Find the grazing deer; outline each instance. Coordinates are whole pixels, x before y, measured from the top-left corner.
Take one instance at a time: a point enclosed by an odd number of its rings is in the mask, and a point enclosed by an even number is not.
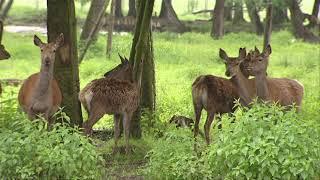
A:
[[[29,119],[35,119],[37,115],[43,114],[45,119],[48,121],[49,128],[54,122],[54,118],[50,117],[58,110],[62,100],[61,92],[58,84],[53,75],[55,58],[58,48],[62,46],[64,42],[64,38],[63,34],[59,34],[61,35],[53,42],[49,43],[43,43],[35,34],[34,39],[34,44],[40,48],[41,52],[41,65],[40,72],[33,74],[26,79],[21,87],[19,92],[18,99],[20,105],[23,111],[28,114]]]
[[[232,79],[228,79],[211,75],[202,75],[197,78],[192,85],[192,92],[193,102],[195,114],[195,118],[194,137],[198,136],[199,130],[199,123],[201,116],[202,109],[205,109],[207,112],[207,118],[204,126],[205,136],[207,144],[211,143],[209,135],[212,122],[216,113],[229,113],[234,111],[234,101],[240,97],[239,91],[235,85],[233,84]],[[226,58],[227,56],[221,50],[219,55],[226,61],[232,60],[241,59],[241,62],[246,56],[245,49],[240,49],[238,58]],[[228,73],[240,71],[240,66],[231,66],[237,69],[230,69],[226,72]]]
[[[246,58],[245,66],[249,74],[255,77],[256,91],[258,98],[264,101],[269,101],[276,102],[283,106],[289,106],[295,104],[297,107],[297,111],[300,111],[301,105],[302,100],[304,92],[304,88],[302,84],[296,80],[289,79],[285,78],[267,78],[267,69],[269,60],[269,56],[272,52],[270,44],[268,45],[261,54],[256,47],[255,52],[249,53],[247,60]]]
[[[120,126],[121,116],[123,121],[124,131],[126,143],[126,153],[129,153],[129,133],[132,116],[138,107],[139,103],[139,94],[140,92],[138,83],[133,81],[132,74],[133,68],[127,59],[120,57],[122,63],[115,68],[105,74],[105,78],[102,78],[91,81],[79,94],[79,99],[82,104],[85,108],[88,113],[89,117],[87,121],[83,123],[84,133],[88,135],[92,133],[92,128],[94,124],[106,114],[113,114],[114,116],[115,147],[116,150],[117,145],[120,134]]]
[[[0,60],[5,60],[11,57],[10,56],[10,55],[8,51],[7,52],[4,46],[0,44]],[[0,83],[0,96],[2,93],[2,88]]]

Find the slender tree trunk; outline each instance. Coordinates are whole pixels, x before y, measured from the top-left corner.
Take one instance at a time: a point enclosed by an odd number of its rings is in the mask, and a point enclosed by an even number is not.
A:
[[[141,82],[141,89],[140,104],[139,108],[133,117],[131,127],[131,135],[138,138],[141,137],[141,131],[140,118],[142,109],[147,109],[153,112],[155,102],[151,103],[149,97],[155,97],[155,88],[149,90],[150,84],[148,83],[152,83],[152,86],[155,87],[154,74],[154,69],[153,54],[151,32],[151,19],[154,2],[154,0],[139,0],[137,19],[136,27],[130,54],[130,62],[134,64],[134,78],[136,82]],[[149,94],[142,94],[147,93]]]
[[[235,3],[235,11],[233,21],[234,24],[242,23],[245,22],[243,10],[243,5],[242,1],[238,1],[238,0]]]
[[[224,0],[216,0],[216,3],[214,9],[213,18],[213,22],[212,26],[211,35],[213,38],[218,39],[222,38],[224,34]]]
[[[92,42],[92,41],[97,35],[99,31],[100,24],[102,23],[103,16],[105,12],[107,6],[109,2],[109,0],[93,0],[91,3],[89,11],[80,36],[80,42],[79,47],[80,51],[79,62],[81,63],[85,55],[87,50]]]
[[[129,0],[129,7],[128,16],[131,16],[136,17],[136,8],[135,1],[137,0]]]
[[[297,0],[286,0],[287,4],[288,4],[291,16],[291,20],[293,27],[293,32],[295,36],[295,37],[304,39],[304,41],[315,43],[320,42],[320,38],[319,37],[315,35],[303,25],[303,22],[304,16],[300,8]]]
[[[82,118],[81,107],[80,103],[78,99],[79,87],[79,75],[78,66],[77,47],[77,43],[76,22],[74,0],[47,0],[47,20],[48,38],[48,42],[54,41],[59,34],[62,33],[64,34],[64,44],[59,50],[57,54],[55,62],[54,75],[57,81],[62,92],[62,98],[63,96],[61,107],[63,107],[63,111],[70,117],[71,123],[73,125],[82,125]]]
[[[283,6],[281,6],[273,5],[273,11],[272,15],[273,23],[274,26],[279,27],[284,23],[289,21],[288,15],[287,12],[287,7]]]
[[[179,33],[185,32],[188,30],[184,24],[179,20],[177,15],[174,9],[173,8],[172,4],[172,0],[162,0],[161,10],[160,11],[159,18],[163,20],[170,27],[169,29],[173,28],[172,29],[172,31],[177,32],[181,32]]]
[[[233,1],[229,1],[231,0],[227,1],[227,2],[224,8],[224,17],[226,21],[232,21],[232,15]]]
[[[106,56],[110,58],[111,54],[112,44],[112,40],[113,32],[115,17],[115,1],[117,0],[112,0],[111,5],[111,9],[110,18],[111,16],[110,20],[111,22],[109,23],[107,41],[106,52]]]
[[[251,22],[254,26],[256,33],[256,34],[260,35],[263,34],[264,30],[263,25],[260,19],[256,5],[253,1],[247,0],[245,0],[247,9],[248,9],[248,12]]]
[[[6,0],[0,0],[0,11],[2,11],[3,5],[4,5]]]
[[[319,18],[319,12],[320,0],[315,0],[313,7],[312,14],[314,16],[318,18]]]
[[[272,0],[271,0],[267,3],[269,3],[267,9],[266,19],[266,23],[264,33],[264,38],[263,49],[264,49],[270,44],[272,29],[272,13],[273,11]]]
[[[116,18],[120,18],[123,17],[122,8],[122,0],[116,0],[115,7],[115,16]]]
[[[0,44],[2,44],[3,30],[3,26],[4,28],[3,23],[0,19]]]
[[[9,12],[12,6],[13,2],[13,0],[9,0],[3,10],[1,14],[1,17],[0,18],[2,21],[5,20],[8,15]]]

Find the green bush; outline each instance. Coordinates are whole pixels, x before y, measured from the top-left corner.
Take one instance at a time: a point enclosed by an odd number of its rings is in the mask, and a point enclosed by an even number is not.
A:
[[[28,120],[21,114],[14,112],[14,108],[8,106],[0,108],[0,179],[12,178],[16,179],[35,178],[64,179],[96,179],[102,176],[102,158],[96,151],[95,147],[89,143],[88,139],[79,133],[77,129],[72,128],[62,124],[57,124],[51,131],[47,131],[44,123],[41,120],[32,122]]]
[[[206,161],[207,165],[217,177],[224,179],[303,179],[313,179],[320,176],[320,147],[319,140],[320,136],[319,129],[319,124],[312,120],[302,118],[293,111],[283,112],[282,109],[276,106],[269,106],[262,104],[258,104],[247,110],[240,108],[236,114],[236,122],[228,128],[223,129],[219,136],[218,141],[209,148],[207,154],[203,157]]]

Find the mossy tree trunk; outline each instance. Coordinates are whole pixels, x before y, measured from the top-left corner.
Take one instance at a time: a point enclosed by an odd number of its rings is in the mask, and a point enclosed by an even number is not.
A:
[[[54,75],[61,89],[63,98],[61,106],[65,109],[62,110],[70,117],[72,125],[82,125],[82,118],[81,107],[80,103],[78,99],[79,87],[79,75],[78,66],[77,47],[77,43],[76,22],[74,0],[47,0],[47,20],[48,38],[48,42],[53,42],[57,38],[60,33],[64,33],[64,44],[58,51],[55,62]]]
[[[224,0],[216,0],[216,3],[214,8],[213,19],[211,34],[212,37],[216,39],[219,39],[223,37],[224,33]]]
[[[138,7],[136,27],[135,31],[131,50],[130,55],[130,61],[134,66],[134,80],[140,84],[141,84],[141,88],[140,105],[137,111],[134,115],[132,120],[131,129],[131,136],[137,138],[141,137],[141,126],[140,122],[141,114],[141,110],[147,110],[151,113],[153,113],[155,109],[155,73],[154,68],[152,40],[151,27],[151,20],[154,3],[154,0],[138,0]]]

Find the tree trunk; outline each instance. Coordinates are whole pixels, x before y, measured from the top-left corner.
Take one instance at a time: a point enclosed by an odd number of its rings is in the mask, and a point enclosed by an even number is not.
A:
[[[231,0],[227,1],[226,6],[224,8],[224,19],[227,21],[232,21],[232,13],[233,1],[229,1]]]
[[[304,16],[300,8],[297,0],[286,0],[286,1],[288,4],[291,16],[291,20],[293,27],[294,34],[296,38],[301,38],[305,41],[309,42],[314,43],[320,42],[320,38],[319,37],[315,35],[303,25],[303,22]]]
[[[116,18],[120,18],[123,17],[122,8],[122,0],[116,0],[115,7],[115,16]]]
[[[320,0],[315,0],[313,7],[312,14],[314,16],[318,18],[319,18],[318,14],[319,16],[319,12]]]
[[[0,10],[1,12],[4,4],[5,4],[5,0],[0,0]]]
[[[248,13],[250,18],[251,23],[253,24],[256,32],[256,34],[261,35],[264,31],[263,25],[260,19],[260,16],[259,16],[257,8],[255,2],[250,0],[245,0],[247,9],[248,9]]]
[[[111,5],[111,11],[110,16],[111,16],[110,20],[111,22],[109,23],[107,41],[106,52],[106,56],[110,58],[111,54],[112,44],[112,40],[113,32],[115,17],[115,1],[117,0],[112,0]]]
[[[131,16],[136,17],[136,8],[135,1],[137,0],[129,0],[129,7],[128,16]]]
[[[271,0],[267,3],[269,3],[267,8],[266,21],[265,29],[264,34],[264,38],[263,49],[267,49],[265,48],[270,44],[272,29],[272,13],[273,11],[272,0]]]
[[[168,26],[169,30],[176,32],[183,33],[181,32],[185,32],[188,30],[184,24],[179,20],[177,15],[174,9],[173,10],[172,1],[170,0],[162,0],[161,8],[159,16],[159,18],[163,20]]]
[[[222,38],[224,34],[224,0],[216,0],[216,3],[214,9],[213,18],[213,22],[212,26],[211,35],[213,38],[218,39]]]
[[[3,21],[5,20],[8,14],[10,9],[11,9],[13,2],[13,0],[9,0],[9,3],[8,1],[2,12],[0,19]]]
[[[236,1],[234,7],[235,5],[235,9],[233,21],[234,24],[237,24],[245,22],[243,10],[243,5],[242,1]]]
[[[288,15],[287,12],[287,7],[280,6],[276,5],[273,5],[273,10],[272,17],[273,25],[277,27],[281,27],[282,24],[289,21]]]
[[[81,63],[84,57],[86,52],[92,41],[93,38],[97,36],[102,19],[108,3],[109,3],[109,0],[93,0],[91,3],[90,8],[81,33],[80,38],[79,48],[80,50],[79,62]]]
[[[0,44],[2,44],[3,30],[3,26],[4,28],[3,23],[0,19]]]
[[[63,107],[63,111],[70,117],[70,121],[72,125],[82,125],[82,118],[81,107],[80,103],[78,99],[79,87],[79,78],[77,50],[77,43],[76,22],[74,0],[47,0],[47,20],[48,38],[48,42],[53,42],[60,33],[64,33],[64,45],[60,48],[55,61],[54,75],[58,83],[62,93],[62,98],[63,96],[61,107]]]
[[[130,62],[134,64],[134,77],[135,81],[140,82],[141,86],[141,90],[140,103],[139,109],[135,113],[132,120],[131,129],[131,135],[137,138],[141,137],[141,127],[140,123],[141,111],[143,109],[147,109],[153,113],[155,106],[155,86],[153,52],[152,44],[151,23],[152,12],[154,3],[154,0],[139,0],[139,2],[136,27],[131,50],[130,55]]]

